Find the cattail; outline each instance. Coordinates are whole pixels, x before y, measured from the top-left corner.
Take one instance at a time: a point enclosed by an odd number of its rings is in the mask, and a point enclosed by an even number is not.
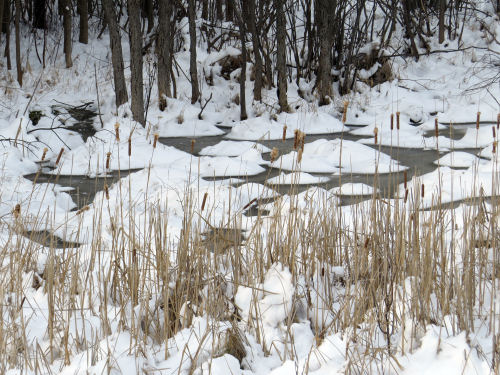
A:
[[[106,169],[109,169],[110,167],[110,162],[111,152],[107,152],[106,157]]]
[[[305,144],[305,140],[306,134],[303,132],[301,132],[300,135],[300,147],[303,151]]]
[[[368,248],[370,242],[370,238],[368,236],[365,240],[364,247],[365,249]]]
[[[497,116],[497,129],[499,129],[500,125],[500,112]]]
[[[159,136],[156,132],[154,135],[153,149],[154,148],[156,148],[157,142],[159,138]]]
[[[494,141],[493,144],[493,148],[492,153],[495,154],[496,154],[497,142],[498,141]]]
[[[478,111],[477,113],[476,124],[476,129],[479,129],[480,119],[481,112]]]
[[[43,155],[42,153],[41,161],[44,161],[47,153],[48,152],[48,148],[45,147],[43,150]]]
[[[119,130],[120,125],[117,121],[114,126],[115,130],[115,135],[117,143],[118,142],[120,141],[120,137]]]
[[[59,163],[64,151],[64,148],[61,148],[61,149],[56,160],[55,164],[58,165],[58,163]]]
[[[294,132],[294,144],[293,148],[296,149],[297,149],[298,145],[299,130],[297,129],[295,129]]]
[[[279,153],[277,148],[275,147],[274,147],[271,152],[271,163],[273,163],[278,157]]]
[[[376,127],[375,126],[374,131],[375,144],[378,144],[378,128]]]
[[[129,137],[128,140],[128,155],[130,158],[131,154],[131,147],[132,149],[131,142],[131,137]]]
[[[298,162],[300,164],[302,160],[303,152],[303,148],[300,148],[298,151],[297,163]]]
[[[492,126],[492,133],[494,140],[496,137],[496,130],[494,126]]]
[[[16,205],[12,212],[13,216],[17,219],[20,215],[21,211],[21,207],[20,204],[16,204]]]
[[[245,210],[249,207],[254,203],[257,202],[257,198],[255,198],[253,199],[243,207],[243,210]]]
[[[197,140],[193,139],[191,141],[191,146],[190,151],[192,155],[194,152],[194,148],[196,141]]]
[[[286,138],[287,131],[287,127],[288,126],[284,125],[283,130],[282,141],[285,142]]]
[[[81,208],[81,209],[77,211],[76,215],[79,215],[86,211],[87,211],[91,208],[87,205]]]
[[[407,172],[405,169],[404,174],[404,187],[406,191],[407,188]]]
[[[421,197],[424,198],[425,194],[425,186],[423,183],[421,186]]]
[[[395,114],[391,113],[390,120],[390,130],[392,131],[394,128],[394,115]]]
[[[435,118],[435,137],[438,138],[439,134],[438,124],[438,120],[439,119]]]
[[[350,102],[346,101],[343,104],[343,112],[342,123],[345,124],[346,122],[347,115],[347,111],[349,103]]]
[[[408,189],[405,189],[404,203],[406,203],[408,198]]]
[[[396,112],[396,122],[397,130],[400,130],[400,112],[398,112],[400,111]]]
[[[201,209],[202,212],[204,210],[208,195],[208,191],[207,193],[206,191],[203,197]]]
[[[108,201],[109,199],[109,188],[107,184],[104,185],[105,196]]]

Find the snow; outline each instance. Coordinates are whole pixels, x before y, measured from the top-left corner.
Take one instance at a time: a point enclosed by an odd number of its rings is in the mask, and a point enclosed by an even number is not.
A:
[[[361,183],[345,183],[340,186],[332,189],[331,188],[330,192],[337,195],[371,195],[374,191],[374,187]]]

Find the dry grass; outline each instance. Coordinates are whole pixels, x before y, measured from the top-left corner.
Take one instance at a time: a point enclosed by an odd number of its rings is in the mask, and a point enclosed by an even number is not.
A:
[[[499,234],[498,230],[499,202],[495,199],[487,205],[481,196],[459,211],[444,209],[436,198],[435,210],[421,210],[421,189],[417,188],[405,198],[388,201],[376,197],[345,210],[327,195],[320,195],[310,199],[316,205],[304,206],[296,195],[274,201],[271,215],[258,217],[242,242],[228,240],[224,234],[212,236],[207,243],[199,201],[187,190],[183,195],[184,216],[180,238],[172,238],[169,233],[167,209],[156,202],[134,202],[124,193],[126,204],[110,205],[109,194],[82,215],[93,215],[92,240],[81,249],[43,248],[22,235],[26,225],[21,208],[0,249],[0,302],[0,373],[14,367],[44,373],[57,359],[68,365],[76,353],[87,352],[90,364],[109,356],[109,369],[113,367],[112,354],[103,352],[97,343],[116,330],[130,332],[129,351],[141,357],[149,346],[163,347],[165,359],[170,355],[168,345],[162,345],[184,328],[190,327],[195,316],[205,316],[216,322],[229,322],[216,353],[230,353],[241,361],[245,356],[245,332],[252,334],[268,353],[277,349],[265,345],[265,334],[256,297],[251,301],[252,318],[243,321],[234,300],[238,286],[255,287],[255,294],[273,264],[280,263],[290,270],[295,288],[292,308],[283,324],[288,330],[288,342],[279,354],[282,360],[295,358],[290,346],[295,339],[290,328],[294,322],[309,320],[318,346],[329,333],[341,332],[348,342],[346,353],[346,373],[384,373],[401,370],[395,353],[410,353],[417,348],[428,323],[440,326],[454,334],[465,331],[468,336],[478,329],[478,319],[492,335],[499,326],[494,297],[500,274]],[[27,324],[41,316],[46,325],[43,342],[30,342]],[[28,305],[26,296],[35,294],[47,305]],[[499,365],[494,356],[487,359],[494,373],[499,374]],[[188,354],[194,370],[201,354],[197,352]],[[229,228],[239,225],[235,217],[224,220]],[[104,230],[111,234],[111,241],[102,242]],[[125,192],[129,182],[125,179],[121,182]],[[216,329],[212,328],[206,335],[216,335]],[[103,223],[106,212],[112,221]],[[142,217],[135,214],[140,210],[147,212]],[[205,210],[206,194],[202,205]]]

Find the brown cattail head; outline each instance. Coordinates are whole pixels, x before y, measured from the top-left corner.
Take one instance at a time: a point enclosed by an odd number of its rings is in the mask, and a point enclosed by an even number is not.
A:
[[[396,112],[396,122],[397,130],[400,130],[400,112],[398,112],[400,111]]]
[[[197,140],[193,139],[191,140],[191,144],[190,151],[192,155],[194,152],[194,148],[196,141]]]
[[[56,160],[56,163],[54,164],[58,165],[63,154],[64,150],[64,148],[61,148],[61,149]]]
[[[405,189],[404,203],[406,203],[408,198],[408,189]]]
[[[500,126],[500,112],[497,116],[497,123],[496,125],[498,130]]]
[[[302,150],[303,151],[305,143],[305,139],[306,135],[304,132],[300,132],[300,144],[299,146]]]
[[[129,137],[128,140],[128,155],[130,158],[131,154],[131,147],[132,149],[131,144],[131,137]]]
[[[205,206],[208,196],[208,192],[205,192],[204,196],[203,197],[201,209],[202,212],[204,210]]]
[[[107,184],[104,185],[105,196],[108,201],[109,199],[109,188]]]
[[[20,204],[16,204],[13,210],[12,211],[13,216],[17,219],[20,215],[21,211],[21,207]]]
[[[378,144],[378,129],[379,128],[375,127],[373,133],[374,131],[375,144]]]
[[[405,169],[404,174],[404,188],[407,189],[407,172]]]
[[[395,114],[391,113],[390,120],[390,130],[392,131],[394,128],[394,115]]]
[[[47,153],[48,152],[48,148],[46,146],[43,150],[43,155],[42,153],[41,161],[44,161]]]
[[[303,152],[303,148],[300,148],[298,151],[297,162],[300,164],[302,160]]]
[[[76,212],[76,215],[79,215],[86,211],[87,211],[91,208],[87,205],[86,205]]]
[[[423,183],[421,186],[421,193],[422,199],[425,195],[425,186]]]
[[[438,120],[439,119],[435,118],[435,137],[437,138],[439,135]]]
[[[342,123],[344,124],[346,123],[347,115],[347,111],[349,103],[350,102],[346,101],[343,104],[343,110]]]
[[[480,119],[481,112],[478,111],[477,113],[476,124],[476,129],[479,129]]]
[[[494,140],[496,137],[496,130],[494,126],[492,126],[492,133]]]
[[[115,135],[116,141],[120,142],[120,138],[119,129],[120,125],[117,121],[114,126],[115,130]]]
[[[299,135],[299,131],[300,130],[296,129],[294,131],[294,144],[293,148],[296,149],[297,149],[298,145],[299,137],[298,139]]]
[[[271,152],[271,163],[273,163],[278,157],[279,153],[277,148],[275,147],[274,147]]]
[[[157,142],[159,138],[159,137],[158,133],[155,133],[154,136],[153,148],[156,148]]]
[[[283,127],[282,141],[285,142],[287,133],[287,127],[285,124]]]
[[[109,169],[110,167],[110,162],[111,152],[107,152],[106,157],[106,169]]]
[[[496,154],[497,143],[499,142],[495,141],[493,142],[493,146],[492,153],[495,154]]]

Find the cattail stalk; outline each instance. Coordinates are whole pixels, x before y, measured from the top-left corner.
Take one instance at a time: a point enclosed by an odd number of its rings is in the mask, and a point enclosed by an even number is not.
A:
[[[436,119],[435,117],[435,137],[438,138],[439,134],[438,121],[437,117]]]
[[[107,152],[106,157],[106,169],[109,169],[110,167],[110,162],[111,152]]]
[[[293,148],[296,149],[297,149],[298,145],[299,138],[298,140],[299,135],[299,131],[300,130],[296,129],[294,131],[294,144]]]
[[[282,141],[285,142],[286,138],[287,131],[287,127],[288,126],[284,125],[283,130]]]
[[[191,144],[190,151],[192,155],[194,152],[194,148],[196,141],[197,140],[193,139],[191,140]]]
[[[424,198],[425,194],[425,186],[423,183],[421,186],[421,197]]]
[[[156,132],[154,135],[153,149],[154,148],[156,148],[157,142],[159,138],[159,136]]]
[[[208,191],[207,193],[206,191],[203,197],[201,209],[202,212],[204,210],[208,195]]]
[[[64,151],[64,148],[61,148],[61,149],[56,160],[55,164],[58,165],[60,161]]]
[[[400,111],[396,112],[396,123],[397,129],[399,132],[400,128],[400,112],[398,112]]]
[[[342,123],[345,125],[347,117],[347,111],[349,103],[350,102],[346,101],[343,104],[343,112]]]
[[[130,158],[131,154],[131,147],[132,149],[131,142],[131,137],[129,137],[128,140],[128,155]]]
[[[405,170],[403,174],[404,174],[404,187],[406,191],[407,188],[407,171]]]
[[[48,150],[49,149],[45,147],[43,150],[43,155],[42,153],[41,161],[44,161],[46,157]]]
[[[480,122],[480,118],[481,112],[478,111],[477,113],[476,124],[476,129],[479,129]]]
[[[303,148],[300,148],[298,151],[297,163],[298,162],[300,164],[302,160],[303,152]]]
[[[107,184],[104,185],[105,196],[108,201],[109,199],[109,188]]]
[[[394,115],[395,114],[391,113],[390,120],[390,130],[393,131],[394,127]]]
[[[378,144],[378,129],[376,126],[374,129],[374,134],[375,144]]]
[[[274,147],[271,152],[271,163],[272,163],[276,160],[277,160],[279,153],[277,148],[275,147]]]
[[[120,138],[119,129],[120,125],[117,121],[114,126],[115,130],[115,137],[117,142],[120,142]]]

